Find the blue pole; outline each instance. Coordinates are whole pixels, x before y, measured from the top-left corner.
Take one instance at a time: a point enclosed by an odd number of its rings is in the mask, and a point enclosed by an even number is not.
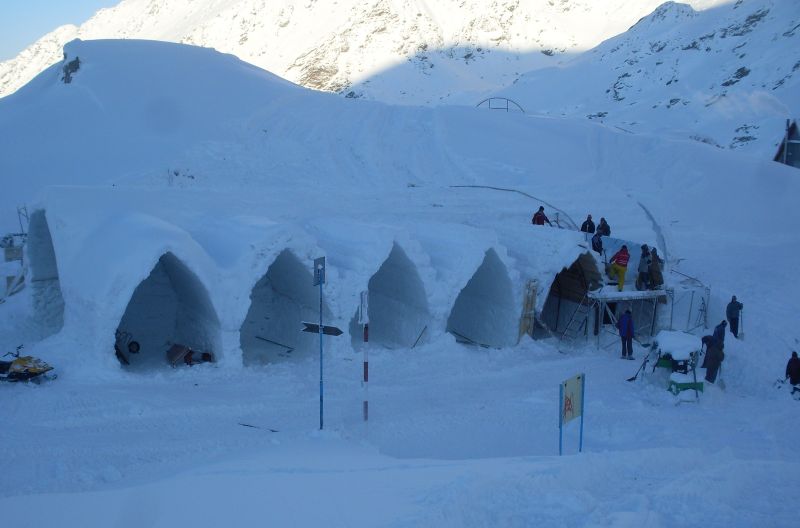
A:
[[[585,374],[582,374],[581,379],[582,390],[581,391],[581,414],[580,429],[579,448],[579,452],[582,452],[583,431],[585,408],[584,404],[585,398]]]
[[[320,294],[319,325],[320,353],[320,430],[323,430],[323,285],[322,280],[319,281]]]
[[[563,408],[562,410],[563,402],[563,384],[560,384],[559,387],[559,445],[559,456],[563,455],[562,454],[562,436],[563,414]]]

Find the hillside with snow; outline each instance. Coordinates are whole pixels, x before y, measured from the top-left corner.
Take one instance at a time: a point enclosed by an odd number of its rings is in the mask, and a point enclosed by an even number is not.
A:
[[[498,94],[516,100],[529,112],[545,115],[588,118],[637,133],[647,133],[679,139],[690,139],[720,148],[749,151],[767,160],[774,156],[778,142],[782,140],[786,120],[800,115],[800,56],[795,52],[800,46],[800,3],[780,0],[759,2],[741,0],[698,11],[685,4],[668,2],[641,20],[628,31],[557,67],[539,70],[523,76],[513,85]]]
[[[793,0],[695,0],[687,3],[617,0],[602,3],[571,0],[436,2],[278,2],[188,2],[176,0],[125,0],[115,7],[101,10],[82,26],[61,26],[0,66],[0,97],[14,92],[48,66],[62,60],[62,46],[72,39],[147,39],[178,42],[217,49],[307,87],[351,97],[414,105],[458,104],[471,106],[493,94],[514,99],[529,113],[600,120],[623,129],[703,142],[720,148],[739,149],[768,160],[782,136],[785,120],[799,115],[796,49],[800,9]]]
[[[58,379],[40,385],[0,383],[0,450],[31,455],[3,459],[0,504],[8,521],[21,526],[327,525],[340,526],[756,526],[792,523],[796,473],[797,402],[774,386],[796,341],[799,286],[789,279],[795,271],[799,181],[793,168],[705,144],[626,132],[593,120],[499,112],[468,106],[396,106],[302,88],[230,55],[195,46],[139,40],[75,40],[64,46],[64,59],[0,102],[0,172],[10,176],[0,197],[1,231],[15,230],[14,206],[25,202],[30,214],[26,288],[0,305],[0,344],[10,351],[15,345],[57,367]],[[745,303],[742,341],[727,335],[721,382],[675,396],[665,390],[669,374],[648,365],[634,382],[627,382],[650,352],[651,328],[694,329],[696,342],[723,318],[732,294]],[[597,316],[598,332],[559,339],[571,305],[558,291],[558,277],[576,267],[599,278],[598,291],[637,316],[636,361],[621,361],[613,323]],[[603,274],[604,257],[590,252],[585,235],[575,229],[588,213],[609,219],[614,237],[604,237],[608,255],[626,242],[634,254],[622,295]],[[639,243],[655,246],[666,260],[664,279],[677,298],[647,313],[632,285]],[[558,457],[558,385],[579,372],[587,377],[584,453],[577,455],[577,423],[567,424],[565,457]],[[170,368],[165,354],[177,342],[214,354],[216,362]],[[344,334],[325,338],[322,360],[317,335],[301,333],[302,321],[315,321],[319,313]],[[327,259],[327,284],[314,287],[311,262],[322,255]],[[114,354],[123,334],[134,336],[143,346],[138,353]],[[540,204],[560,227],[531,226],[531,214]],[[361,292],[368,292],[369,341],[364,342]],[[698,307],[703,289],[709,287],[706,327]],[[325,428],[318,412],[325,366]],[[362,384],[362,361],[369,357],[369,385]],[[533,340],[521,326],[527,319],[538,331]],[[369,422],[361,417],[368,398]]]
[[[63,26],[40,39],[11,60],[0,64],[0,97],[14,92],[46,67],[61,60],[61,46],[77,37],[84,40],[113,38],[163,40],[213,48],[231,54],[303,86],[389,102],[436,105],[441,103],[476,104],[482,95],[508,85],[522,73],[555,64],[624,31],[659,5],[660,0],[616,0],[599,3],[582,0],[539,0],[524,2],[518,0],[376,1],[363,3],[350,0],[331,2],[289,0],[278,2],[239,0],[235,2],[170,0],[125,0],[113,8],[103,9],[81,26]],[[700,9],[718,4],[723,0],[693,0],[690,4]]]

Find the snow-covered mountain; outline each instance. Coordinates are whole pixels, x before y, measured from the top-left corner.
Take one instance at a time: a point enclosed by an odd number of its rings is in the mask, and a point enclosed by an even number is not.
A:
[[[517,83],[497,94],[516,100],[529,112],[558,116],[582,117],[610,124],[629,131],[653,133],[670,137],[695,140],[722,148],[748,150],[767,160],[773,155],[785,129],[785,120],[800,115],[800,4],[793,0],[739,0],[698,12],[687,5],[668,2],[640,21],[627,32],[556,68],[544,69],[524,75]]]
[[[657,7],[662,0],[438,0],[371,0],[367,3],[356,0],[319,1],[313,0],[124,0],[114,8],[103,9],[81,26],[63,26],[39,40],[13,59],[0,64],[0,97],[13,92],[49,65],[62,60],[61,47],[74,38],[88,39],[129,38],[170,41],[209,47],[225,52],[307,87],[386,101],[413,104],[435,104],[441,102],[476,104],[480,95],[505,87],[526,71],[557,64],[563,57],[584,51],[623,31]],[[719,4],[725,0],[691,0],[697,9]]]

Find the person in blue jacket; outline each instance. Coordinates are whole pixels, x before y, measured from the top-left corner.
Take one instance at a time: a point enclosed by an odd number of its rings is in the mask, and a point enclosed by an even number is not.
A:
[[[622,358],[625,359],[633,360],[632,349],[632,342],[634,335],[634,326],[631,312],[628,308],[619,319],[617,323],[622,343]]]

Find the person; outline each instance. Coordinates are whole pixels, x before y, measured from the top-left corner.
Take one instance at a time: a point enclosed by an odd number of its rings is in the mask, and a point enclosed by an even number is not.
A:
[[[612,279],[615,274],[618,279],[618,291],[622,291],[624,287],[625,275],[630,256],[626,245],[623,245],[619,251],[614,254],[610,260]]]
[[[611,232],[610,225],[606,222],[605,218],[601,217],[600,222],[597,228],[597,232],[598,232],[603,236],[610,236]]]
[[[800,384],[800,360],[796,351],[792,351],[792,355],[787,364],[786,368],[785,379],[788,379],[790,384],[795,385]]]
[[[705,336],[702,340],[706,347],[706,353],[701,368],[705,368],[706,370],[705,380],[711,383],[715,383],[721,363],[724,359],[724,353],[718,340],[712,336]]]
[[[733,337],[738,338],[739,322],[740,313],[743,307],[743,303],[737,301],[735,294],[728,304],[726,310],[726,315],[730,328],[730,332],[735,336]]]
[[[580,230],[583,232],[588,233],[595,233],[595,225],[593,221],[592,222],[592,218],[591,214],[589,214],[586,219],[581,226]]]
[[[638,269],[638,277],[636,283],[636,289],[641,290],[650,289],[650,276],[649,271],[651,264],[650,251],[647,245],[645,244],[641,246],[641,254]]]
[[[715,327],[713,334],[713,336],[719,345],[720,349],[724,349],[724,345],[725,329],[728,323],[723,319],[720,324]]]
[[[591,239],[592,249],[598,253],[598,254],[602,255],[603,251],[602,241],[601,236],[599,232],[595,232]]]
[[[632,316],[630,309],[626,309],[622,316],[618,320],[617,325],[621,339],[622,345],[622,359],[626,359],[633,360],[632,349],[632,342],[634,335],[634,328]]]
[[[532,220],[532,224],[537,225],[543,225],[546,223],[552,227],[551,223],[547,217],[544,212],[544,207],[540,206],[537,212],[533,214]]]
[[[650,256],[651,257],[649,273],[650,289],[659,289],[663,284],[663,276],[662,272],[663,268],[663,260],[658,256],[657,249],[655,247],[651,249]]]

